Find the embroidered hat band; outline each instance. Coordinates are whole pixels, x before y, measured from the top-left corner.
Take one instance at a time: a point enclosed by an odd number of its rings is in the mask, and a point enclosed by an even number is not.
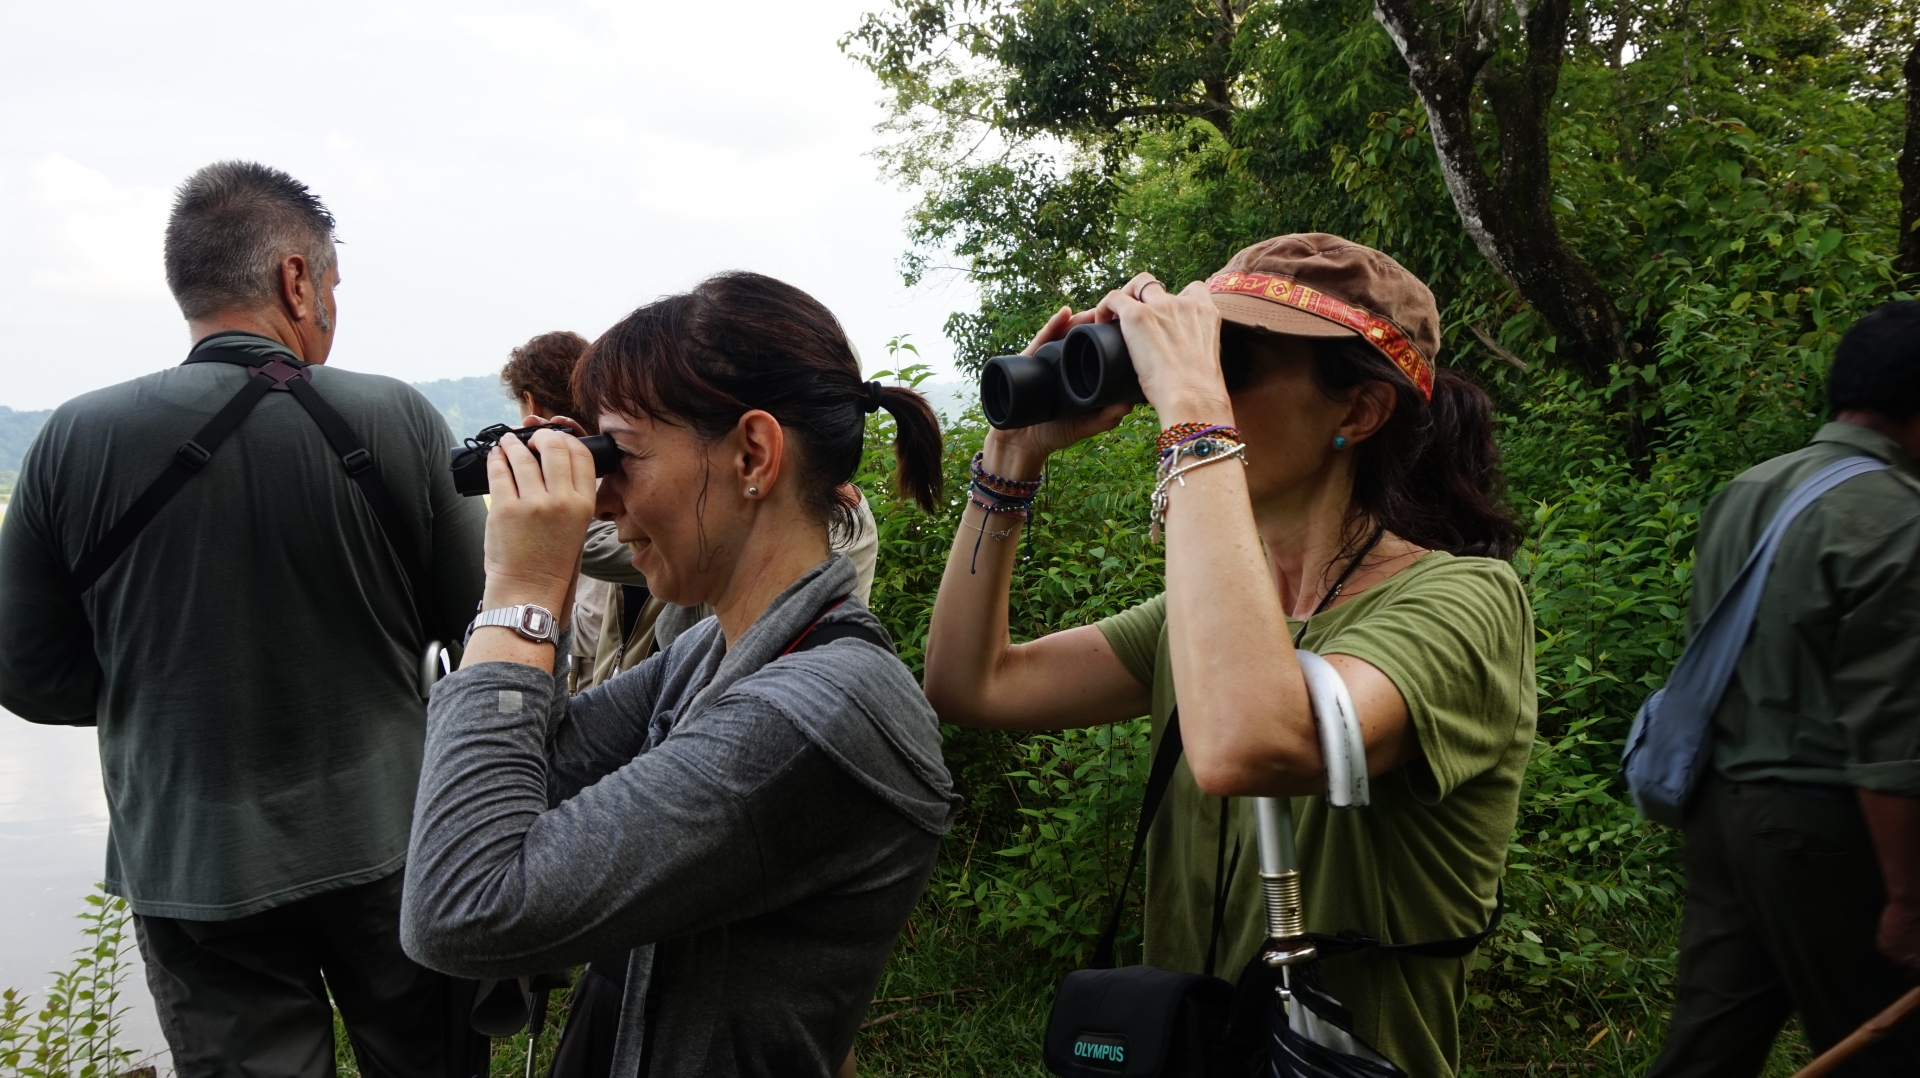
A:
[[[1210,292],[1249,295],[1292,307],[1349,328],[1388,357],[1414,384],[1424,397],[1431,399],[1433,375],[1432,366],[1400,328],[1389,320],[1282,275],[1239,272],[1215,274],[1207,283]]]
[[[1207,282],[1215,305],[1224,320],[1266,332],[1313,338],[1359,337],[1391,361],[1427,399],[1431,399],[1435,366],[1440,346],[1439,315],[1434,297],[1425,284],[1386,254],[1328,233],[1300,233],[1271,238],[1241,250]]]

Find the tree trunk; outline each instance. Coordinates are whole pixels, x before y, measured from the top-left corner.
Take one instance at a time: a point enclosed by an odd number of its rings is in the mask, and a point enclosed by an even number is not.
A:
[[[1611,296],[1560,235],[1551,212],[1548,128],[1568,31],[1570,0],[1513,1],[1526,43],[1519,65],[1494,62],[1505,12],[1500,0],[1466,0],[1452,41],[1437,40],[1417,0],[1375,0],[1375,13],[1408,65],[1411,83],[1426,110],[1442,173],[1466,231],[1482,254],[1538,312],[1557,337],[1558,354],[1591,382],[1606,383],[1612,366],[1627,360],[1625,333]],[[1473,132],[1473,96],[1477,85],[1497,123],[1497,175],[1489,177]]]
[[[1920,276],[1920,224],[1920,88],[1920,40],[1915,41],[1904,64],[1904,74],[1907,86],[1906,121],[1903,151],[1898,162],[1898,171],[1901,181],[1900,238],[1895,266],[1900,273],[1908,277]]]

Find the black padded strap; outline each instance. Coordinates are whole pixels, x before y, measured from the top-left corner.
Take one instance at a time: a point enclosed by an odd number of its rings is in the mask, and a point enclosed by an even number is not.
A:
[[[852,638],[861,639],[892,652],[893,648],[885,636],[871,627],[855,622],[843,622],[821,627],[820,622],[852,596],[843,595],[827,603],[805,629],[780,653],[781,657],[798,652],[810,650],[839,639]]]
[[[98,542],[81,556],[71,572],[78,591],[85,593],[130,546],[135,539],[177,493],[198,472],[268,391],[275,387],[275,379],[256,370],[239,392],[187,441],[178,448],[169,464]]]
[[[1113,952],[1128,890],[1146,845],[1148,834],[1169,786],[1183,750],[1177,708],[1170,715],[1151,765],[1129,861],[1121,882],[1114,894],[1108,922],[1097,942],[1088,969],[1113,969]]]
[[[1242,852],[1242,845],[1238,838],[1234,841],[1231,862],[1227,858],[1227,846],[1226,839],[1229,823],[1230,798],[1220,797],[1219,802],[1219,833],[1208,948],[1203,966],[1203,975],[1214,977],[1219,946],[1224,932],[1226,903]]]
[[[1504,882],[1496,885],[1496,905],[1485,928],[1474,934],[1452,938],[1405,944],[1387,944],[1350,928],[1332,936],[1309,934],[1322,958],[1331,958],[1368,949],[1433,958],[1457,959],[1466,957],[1498,927],[1504,916]]]
[[[429,578],[397,506],[371,454],[366,450],[342,416],[317,393],[307,376],[287,380],[286,387],[315,422],[341,462],[346,472],[359,486],[410,584],[417,615],[424,633],[433,636],[432,612],[434,608]]]
[[[816,628],[808,632],[788,650],[787,654],[809,650],[840,639],[850,638],[863,640],[892,652],[892,646],[882,633],[870,626],[856,622],[841,622]]]

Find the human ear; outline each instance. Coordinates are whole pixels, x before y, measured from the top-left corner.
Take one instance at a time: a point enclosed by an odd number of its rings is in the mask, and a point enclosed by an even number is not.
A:
[[[313,319],[316,305],[321,301],[318,286],[311,273],[309,265],[302,255],[292,254],[282,260],[279,269],[280,299],[291,321],[298,323]]]
[[[1385,381],[1374,380],[1363,383],[1356,387],[1348,403],[1348,410],[1337,433],[1349,445],[1356,445],[1377,433],[1391,417],[1397,403],[1397,391]]]
[[[753,409],[743,415],[736,425],[737,457],[741,490],[751,499],[762,498],[772,491],[782,472],[784,463],[784,431],[777,419],[763,410]]]

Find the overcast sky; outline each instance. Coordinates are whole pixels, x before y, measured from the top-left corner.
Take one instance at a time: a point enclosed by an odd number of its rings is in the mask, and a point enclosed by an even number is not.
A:
[[[962,281],[903,288],[897,269],[911,197],[876,171],[880,88],[837,49],[836,40],[883,0],[527,3],[335,0],[326,4],[67,2],[8,4],[0,18],[0,405],[33,410],[179,361],[186,332],[165,288],[160,243],[172,188],[199,165],[236,156],[273,164],[308,182],[338,216],[343,280],[334,364],[418,381],[496,372],[510,346],[544,330],[568,328],[592,337],[631,308],[723,268],[753,268],[809,289],[840,316],[872,369],[884,364],[885,340],[904,332],[945,369],[944,318],[974,295]]]

